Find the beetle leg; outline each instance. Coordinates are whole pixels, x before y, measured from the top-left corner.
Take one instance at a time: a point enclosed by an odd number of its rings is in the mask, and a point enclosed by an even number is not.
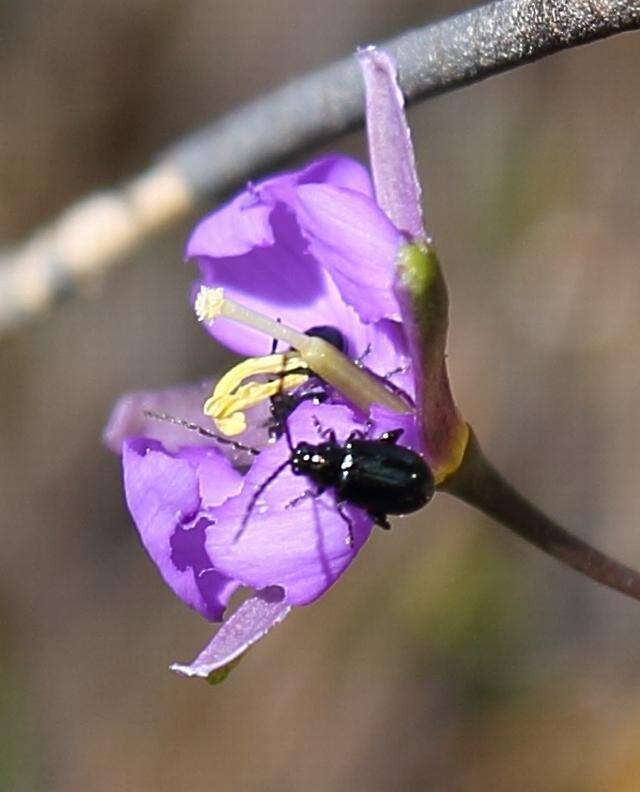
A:
[[[346,524],[348,531],[347,543],[350,548],[354,548],[355,542],[353,523],[349,517],[343,510],[340,503],[336,503],[336,507],[339,514]]]
[[[299,367],[291,368],[286,371],[286,376],[302,374],[309,376],[309,367],[299,366]],[[270,381],[274,381],[278,379],[284,379],[285,373],[270,375],[269,378]]]
[[[400,368],[386,374],[383,378],[386,388],[394,394],[400,397],[409,407],[414,408],[415,404],[412,398],[404,391],[392,381],[389,377],[397,373],[402,373],[408,369],[405,368]]]
[[[287,503],[284,508],[287,509],[293,508],[305,500],[309,498],[316,498],[322,493],[311,489],[306,489],[301,495],[297,496]]]
[[[370,355],[372,351],[372,347],[371,343],[368,343],[364,351],[359,357],[354,360],[355,365],[362,369],[363,366],[363,361]]]
[[[347,440],[347,444],[348,443],[353,440],[358,439],[366,439],[369,435],[373,427],[373,422],[369,419],[367,419],[364,430],[357,429],[352,431]]]
[[[404,366],[399,366],[392,370],[386,373],[383,378],[386,380],[395,375],[400,373],[405,374],[408,370],[408,365],[402,365]]]
[[[385,530],[390,530],[391,526],[386,515],[384,514],[371,514],[370,512],[370,516],[374,519],[374,523]]]
[[[404,433],[404,429],[400,428],[383,433],[378,439],[378,441],[390,444],[395,444],[402,435]]]
[[[332,443],[337,443],[337,438],[335,432],[331,427],[327,429],[322,426],[316,416],[312,416],[314,427],[322,439],[327,439]]]

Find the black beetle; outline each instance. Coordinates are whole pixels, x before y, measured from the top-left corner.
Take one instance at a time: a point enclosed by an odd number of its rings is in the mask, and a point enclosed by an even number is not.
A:
[[[359,433],[352,434],[343,446],[339,444],[334,433],[330,431],[327,441],[316,445],[304,442],[299,443],[294,449],[290,460],[293,473],[297,475],[305,475],[319,487],[319,494],[332,485],[336,491],[338,502],[347,502],[365,509],[378,525],[386,529],[390,529],[387,514],[404,515],[420,509],[430,501],[434,493],[434,480],[430,470],[420,455],[408,448],[396,444],[403,430],[398,429],[386,433],[375,439],[366,439]]]
[[[430,501],[435,491],[434,480],[430,469],[420,455],[409,448],[397,445],[403,429],[392,430],[375,439],[366,439],[361,432],[353,432],[342,446],[331,429],[326,435],[327,439],[320,443],[300,442],[294,447],[285,421],[284,432],[291,451],[290,457],[273,472],[252,495],[246,510],[238,536],[244,531],[256,503],[263,492],[288,465],[295,475],[307,477],[318,489],[314,492],[309,490],[286,506],[291,507],[307,496],[317,497],[330,487],[335,489],[339,513],[348,526],[350,546],[354,544],[353,527],[347,515],[340,509],[340,504],[347,503],[364,509],[377,525],[389,530],[388,515],[404,515],[418,510]]]
[[[305,475],[318,489],[314,492],[308,491],[286,506],[293,506],[307,496],[317,497],[330,487],[334,487],[337,496],[338,510],[349,528],[349,544],[353,545],[353,529],[349,518],[340,508],[340,503],[350,503],[366,510],[376,524],[385,529],[391,528],[386,515],[409,514],[421,508],[431,500],[435,489],[433,475],[421,456],[407,447],[396,445],[403,429],[392,430],[375,439],[368,439],[360,432],[353,433],[342,446],[333,431],[323,432],[317,424],[318,430],[328,439],[318,444],[302,442],[294,447],[287,426],[288,417],[303,401],[311,400],[319,404],[327,400],[328,394],[321,379],[311,373],[314,380],[309,390],[303,386],[292,394],[279,393],[271,397],[271,417],[270,435],[274,440],[285,434],[291,453],[289,459],[275,470],[251,496],[238,536],[243,533],[258,499],[271,482],[289,465],[295,475]],[[308,335],[323,338],[342,352],[346,352],[346,340],[338,328],[327,326],[313,326],[304,332]],[[275,352],[277,341],[271,351]]]

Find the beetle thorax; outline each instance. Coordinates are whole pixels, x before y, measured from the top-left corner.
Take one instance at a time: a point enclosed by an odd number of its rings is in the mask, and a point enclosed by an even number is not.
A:
[[[335,443],[327,442],[316,445],[304,442],[300,442],[295,448],[291,460],[291,467],[294,474],[307,476],[318,485],[331,486],[336,483],[345,451]]]

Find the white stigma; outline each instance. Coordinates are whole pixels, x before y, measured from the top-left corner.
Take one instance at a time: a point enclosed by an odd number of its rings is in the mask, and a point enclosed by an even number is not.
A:
[[[221,310],[224,299],[224,290],[221,288],[211,288],[202,286],[197,295],[194,306],[195,311],[197,318],[200,322],[213,322],[217,317],[221,315]]]
[[[312,339],[308,336],[249,308],[225,296],[224,289],[202,286],[199,291],[194,306],[198,319],[207,324],[211,324],[218,318],[222,317],[236,321],[288,344],[302,353],[311,346]]]

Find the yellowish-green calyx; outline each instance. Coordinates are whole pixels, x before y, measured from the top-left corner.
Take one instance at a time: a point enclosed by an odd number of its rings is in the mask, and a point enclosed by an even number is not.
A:
[[[417,407],[423,430],[425,454],[434,474],[436,484],[440,484],[460,467],[468,442],[469,430],[453,401],[447,373],[445,354],[448,326],[448,295],[446,285],[434,247],[429,241],[419,240],[403,245],[400,249],[396,263],[395,293],[398,299],[415,372]]]
[[[432,297],[436,297],[439,292],[437,281],[442,279],[439,263],[435,250],[430,243],[420,241],[406,244],[400,247],[396,267],[396,271],[403,287],[416,296],[428,294]]]

